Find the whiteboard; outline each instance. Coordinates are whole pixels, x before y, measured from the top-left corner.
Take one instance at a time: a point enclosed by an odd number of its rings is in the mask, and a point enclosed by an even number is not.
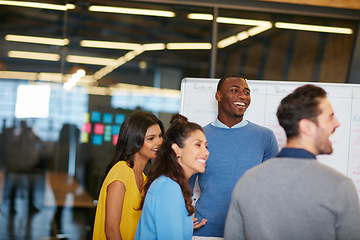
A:
[[[320,162],[336,170],[352,179],[356,187],[360,198],[360,85],[354,84],[320,83],[277,81],[247,80],[251,93],[251,103],[244,116],[244,118],[258,124],[272,129],[276,137],[280,149],[286,145],[286,136],[284,131],[279,124],[276,116],[276,112],[279,104],[282,99],[298,87],[307,84],[313,84],[323,88],[326,92],[334,110],[336,116],[340,122],[340,126],[330,138],[333,144],[334,152],[330,155],[320,155],[316,157]],[[188,118],[189,121],[195,122],[203,126],[213,121],[217,116],[217,103],[215,96],[217,85],[219,79],[189,78],[184,78],[181,83],[180,113]]]

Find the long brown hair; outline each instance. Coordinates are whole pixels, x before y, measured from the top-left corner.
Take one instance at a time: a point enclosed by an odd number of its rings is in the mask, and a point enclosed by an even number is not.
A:
[[[167,130],[163,139],[163,142],[155,159],[152,165],[149,170],[148,179],[144,187],[145,194],[142,199],[140,209],[142,209],[147,192],[151,184],[159,177],[163,175],[170,178],[179,184],[181,188],[185,202],[186,207],[189,213],[189,216],[194,213],[194,208],[191,203],[191,191],[184,173],[183,169],[177,161],[177,157],[174,151],[171,146],[175,142],[180,148],[184,148],[184,142],[190,135],[190,134],[196,130],[200,130],[203,131],[201,126],[195,123],[188,122],[187,118],[179,114],[172,116],[170,128]]]

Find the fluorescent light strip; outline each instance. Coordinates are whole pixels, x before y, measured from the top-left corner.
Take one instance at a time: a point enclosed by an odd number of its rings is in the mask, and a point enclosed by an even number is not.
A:
[[[234,24],[241,25],[259,26],[265,26],[263,25],[269,26],[267,25],[272,24],[268,21],[256,20],[248,19],[232,18],[222,17],[218,17],[217,20],[218,23]]]
[[[265,24],[260,26],[258,26],[251,28],[248,30],[247,31],[247,32],[249,36],[253,36],[261,33],[271,28],[272,28],[272,24],[270,23],[266,25]]]
[[[151,44],[146,44],[142,45],[142,46],[145,52],[146,51],[162,50],[166,49],[165,48],[165,44],[161,43],[155,43]]]
[[[249,33],[247,31],[243,31],[243,32],[238,33],[236,36],[237,41],[241,41],[246,39],[249,38]]]
[[[131,60],[135,57],[143,53],[144,49],[143,47],[140,47],[136,49],[127,53],[123,56],[115,60],[114,61],[113,63],[106,66],[101,69],[93,74],[95,82],[96,81],[100,79],[122,65]]]
[[[0,79],[20,79],[33,80],[33,81],[37,80],[37,73],[30,72],[26,72],[10,71],[0,71]]]
[[[55,10],[66,11],[70,9],[75,9],[75,5],[73,4],[60,5],[56,4],[51,4],[34,2],[16,1],[0,1],[0,5],[16,6],[20,7],[24,7],[37,8],[44,9]]]
[[[218,23],[235,24],[241,25],[260,26],[267,26],[270,24],[272,24],[268,21],[258,20],[247,19],[235,18],[222,17],[218,17],[217,20]],[[201,20],[213,20],[213,15],[211,14],[191,13],[186,16],[190,19]]]
[[[69,55],[65,58],[67,62],[78,63],[94,65],[109,65],[114,64],[115,60],[116,59],[104,58],[95,57],[81,56],[73,55]]]
[[[38,60],[54,61],[58,61],[60,60],[60,56],[59,54],[43,53],[35,52],[17,51],[9,51],[8,53],[8,57],[15,58],[31,59]]]
[[[336,27],[323,26],[315,25],[299,24],[291,23],[280,22],[276,22],[275,25],[276,28],[286,29],[297,30],[309,31],[322,32],[330,33],[347,34],[351,34],[353,33],[352,29],[348,28]]]
[[[168,43],[166,46],[167,49],[172,50],[207,50],[212,48],[210,47],[212,47],[210,43]]]
[[[229,37],[224,39],[218,42],[218,48],[224,48],[237,42],[238,42],[238,40],[236,36],[231,36]]]
[[[141,9],[131,8],[114,7],[106,6],[93,5],[89,7],[89,11],[99,12],[118,13],[126,14],[139,15],[153,16],[162,17],[175,17],[175,13],[170,11],[158,10]]]
[[[84,47],[101,48],[116,49],[133,50],[142,45],[133,43],[118,42],[100,41],[87,40],[83,40],[79,42],[82,47]]]
[[[194,13],[193,13],[191,13],[186,16],[190,19],[199,20],[213,20],[213,15],[211,14]]]
[[[246,31],[243,31],[237,34],[224,39],[218,42],[218,48],[224,48],[233,44],[239,41],[245,40],[251,36],[253,36],[261,33],[271,28],[272,28],[272,24],[270,23],[266,26],[267,25],[261,26],[257,26],[253,27]]]
[[[353,30],[349,28],[335,27],[324,26],[314,25],[300,24],[280,22],[275,23],[275,27],[284,29],[301,30],[306,31],[325,32],[329,33],[348,34],[352,34]],[[218,23],[236,24],[240,25],[261,26],[267,27],[272,25],[271,22],[267,21],[247,19],[234,18],[222,17],[218,17],[217,20]],[[186,16],[190,19],[201,20],[210,20],[214,19],[212,14],[191,13]],[[254,29],[252,30],[254,33],[250,33],[250,37],[257,31],[261,31],[260,27],[259,29]]]
[[[46,37],[23,36],[19,35],[10,35],[10,34],[5,36],[5,40],[9,41],[20,42],[33,43],[42,44],[53,45],[64,46],[70,43],[68,39],[44,38]]]
[[[271,28],[272,26],[271,24],[267,26],[258,26],[251,28],[247,31],[243,31],[237,34],[238,35],[231,36],[222,40],[218,42],[218,47],[220,48],[224,48],[233,44],[239,41],[242,41],[250,37],[261,33]]]

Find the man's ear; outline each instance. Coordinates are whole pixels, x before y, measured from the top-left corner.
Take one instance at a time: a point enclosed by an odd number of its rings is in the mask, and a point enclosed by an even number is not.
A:
[[[308,119],[301,119],[299,122],[299,133],[300,133],[304,134],[308,136],[313,135],[316,128],[316,124],[312,121]]]
[[[222,95],[220,91],[221,90],[217,90],[216,95],[215,93],[215,98],[218,102],[221,101],[221,97]]]
[[[181,148],[175,143],[174,142],[171,146],[171,147],[175,153],[176,156],[181,156]]]

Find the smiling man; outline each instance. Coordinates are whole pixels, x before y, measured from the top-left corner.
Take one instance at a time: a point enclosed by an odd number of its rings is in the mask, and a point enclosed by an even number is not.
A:
[[[234,189],[225,227],[225,239],[232,240],[242,239],[315,240],[323,239],[356,240],[360,239],[360,213],[358,196],[354,185],[350,179],[330,168],[316,161],[316,155],[323,154],[329,154],[333,153],[332,144],[329,138],[340,125],[324,90],[313,85],[306,85],[297,89],[282,100],[277,111],[278,122],[285,130],[287,138],[286,147],[282,149],[278,156],[246,172]]]
[[[236,183],[245,171],[259,164],[268,159],[277,155],[278,151],[278,145],[274,133],[269,129],[255,124],[244,119],[244,115],[251,102],[250,90],[245,78],[240,75],[228,75],[220,79],[215,97],[218,103],[218,116],[216,120],[204,127],[204,132],[208,141],[208,148],[210,153],[205,172],[192,177],[190,183],[193,187],[196,176],[198,176],[198,181],[201,193],[195,208],[195,216],[200,221],[207,218],[207,223],[194,231],[195,239],[205,239],[212,237],[222,238],[224,233],[224,228],[226,216],[230,203],[232,191]]]

